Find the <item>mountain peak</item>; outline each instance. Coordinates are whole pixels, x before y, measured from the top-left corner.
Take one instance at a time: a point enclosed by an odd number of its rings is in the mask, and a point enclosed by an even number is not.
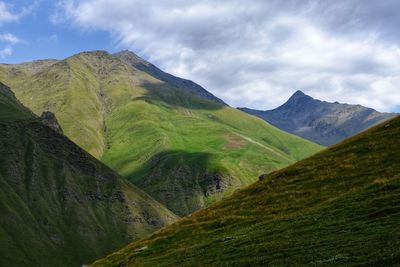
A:
[[[114,53],[114,55],[125,55],[134,56],[138,57],[136,53],[135,55],[135,53],[131,51],[126,49],[127,50],[122,50],[118,52]]]
[[[131,65],[138,67],[137,65],[140,64],[151,65],[148,62],[133,52],[129,50],[122,50],[122,51],[112,54],[114,56]]]
[[[311,98],[310,96],[306,95],[303,91],[299,90],[297,90],[289,99],[289,100],[291,99],[306,98]]]
[[[134,53],[128,50],[123,50],[123,51],[113,54],[113,56],[130,65],[140,70],[145,72],[158,79],[162,81],[170,84],[176,87],[193,93],[206,99],[211,100],[219,104],[225,105],[227,104],[215,96],[199,85],[190,80],[180,78],[165,72],[160,69],[154,65],[145,60],[138,56]]]
[[[290,105],[298,103],[301,103],[308,100],[314,100],[313,98],[307,95],[303,92],[301,90],[297,90],[287,101],[283,106],[284,106],[289,104]]]
[[[306,94],[300,90],[298,90],[292,95],[295,96],[303,96]]]
[[[313,141],[322,145],[331,145],[366,129],[378,123],[395,116],[396,114],[380,113],[372,109],[357,105],[341,104],[337,102],[333,103],[319,100],[307,95],[298,89],[284,104],[272,110],[261,111],[248,109],[240,109],[246,112],[259,117],[282,130]]]

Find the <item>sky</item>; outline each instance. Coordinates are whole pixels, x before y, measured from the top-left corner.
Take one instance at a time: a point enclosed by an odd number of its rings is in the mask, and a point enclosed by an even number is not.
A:
[[[0,63],[14,63],[49,58],[62,59],[82,51],[103,50],[114,52],[126,49],[130,50],[169,73],[195,81],[232,106],[247,107],[264,110],[274,108],[282,104],[298,89],[316,98],[326,101],[365,105],[381,111],[400,112],[400,1],[396,0],[248,0],[166,0],[162,1],[148,0],[30,0],[0,0]]]

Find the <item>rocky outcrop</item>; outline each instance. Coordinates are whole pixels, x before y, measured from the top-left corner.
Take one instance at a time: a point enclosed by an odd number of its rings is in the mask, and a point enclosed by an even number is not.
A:
[[[9,87],[4,84],[0,82],[0,93],[7,96],[11,98],[15,98],[15,96],[13,92],[11,91]]]
[[[53,113],[49,111],[44,111],[40,117],[40,118],[43,124],[49,127],[59,134],[63,134],[63,131],[56,117]]]
[[[258,177],[259,181],[262,181],[266,179],[267,178],[267,174],[263,174]]]
[[[231,186],[230,182],[232,179],[231,177],[227,177],[228,175],[218,172],[205,170],[199,180],[199,184],[205,197],[208,197],[213,195],[216,194],[224,192],[229,186]]]

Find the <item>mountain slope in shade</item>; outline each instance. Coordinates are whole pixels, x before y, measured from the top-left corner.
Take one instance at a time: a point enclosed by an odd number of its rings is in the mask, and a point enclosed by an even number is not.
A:
[[[334,144],[348,137],[352,136],[377,124],[395,116],[395,114],[389,113],[380,113],[373,109],[357,105],[341,104],[337,102],[333,103],[317,100],[298,90],[286,103],[276,109],[263,111],[246,108],[239,108],[240,110],[256,116],[287,132],[297,135],[325,146]]]
[[[103,51],[81,53],[60,61],[49,60],[17,65],[0,65],[0,78],[11,85],[19,100],[39,115],[48,110],[55,114],[66,136],[162,203],[178,215],[185,215],[209,204],[243,186],[255,181],[260,174],[272,171],[319,151],[322,147],[313,143],[281,131],[259,119],[226,105],[198,86],[167,74],[130,52],[123,52],[113,55]]]
[[[112,251],[169,223],[175,221],[177,217],[170,211],[143,192],[121,178],[114,172],[63,136],[42,123],[39,118],[17,101],[12,92],[0,82],[0,235],[0,266],[80,266]],[[52,125],[57,124],[54,119]]]
[[[398,138],[400,134],[400,116],[388,121],[300,162],[266,176],[264,180],[254,184],[213,205],[175,223],[142,240],[132,243],[121,250],[95,262],[92,267],[118,266],[324,266],[397,266],[400,261],[400,143]]]

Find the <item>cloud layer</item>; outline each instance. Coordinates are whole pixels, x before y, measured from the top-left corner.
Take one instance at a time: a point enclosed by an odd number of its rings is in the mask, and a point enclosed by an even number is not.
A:
[[[295,90],[300,89],[313,96],[324,100],[357,103],[386,111],[394,110],[400,103],[400,33],[397,28],[400,22],[397,12],[400,8],[400,2],[396,0],[377,1],[367,0],[317,1],[300,1],[256,0],[245,2],[237,0],[223,1],[172,0],[167,1],[131,0],[83,0],[79,1],[67,0],[58,2],[52,21],[70,23],[83,30],[100,30],[109,32],[119,48],[128,48],[155,63],[165,70],[179,76],[194,80],[233,106],[245,106],[262,109],[274,108],[285,101]]]

